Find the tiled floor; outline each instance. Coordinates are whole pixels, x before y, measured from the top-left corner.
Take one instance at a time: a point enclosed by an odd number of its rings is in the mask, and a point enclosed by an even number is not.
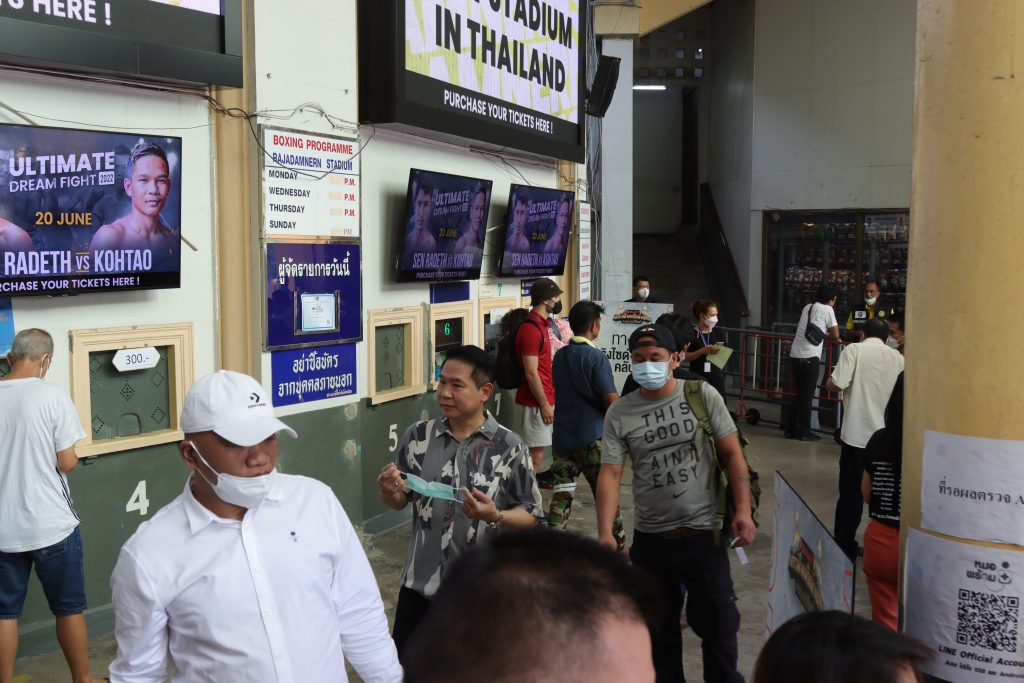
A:
[[[780,470],[827,527],[831,528],[838,471],[839,448],[830,440],[806,443],[783,439],[780,430],[771,426],[763,425],[744,429],[752,441],[752,451],[756,456],[753,466],[761,473],[763,493],[760,508],[761,530],[755,543],[749,550],[750,565],[741,566],[734,561],[733,574],[743,621],[739,635],[741,672],[749,676],[763,640],[772,539],[771,535],[774,500],[772,471]],[[380,585],[389,617],[393,615],[398,588],[398,578],[405,555],[409,529],[402,527],[366,540],[368,553]],[[68,681],[68,674],[60,652],[26,659],[18,662],[15,683],[52,683]],[[593,499],[585,482],[581,483],[570,526],[581,534],[597,535]],[[96,674],[101,674],[116,652],[112,636],[97,637],[91,644],[90,654]],[[690,681],[700,681],[701,666],[699,644],[690,630],[684,632],[685,667]],[[864,616],[870,615],[863,575],[858,570],[856,612]],[[627,487],[624,491],[623,510],[628,529],[632,523],[632,500]]]

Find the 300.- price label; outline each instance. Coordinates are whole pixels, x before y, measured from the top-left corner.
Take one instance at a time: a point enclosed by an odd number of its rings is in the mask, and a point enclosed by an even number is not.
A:
[[[126,372],[154,368],[159,364],[160,358],[158,350],[152,347],[146,347],[135,349],[124,349],[116,352],[112,363],[119,372]]]

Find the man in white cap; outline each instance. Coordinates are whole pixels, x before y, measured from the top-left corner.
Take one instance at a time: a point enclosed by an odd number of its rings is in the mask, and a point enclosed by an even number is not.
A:
[[[122,549],[111,580],[118,654],[110,669],[111,683],[187,681],[310,683],[346,681],[345,658],[366,682],[397,683],[403,678],[375,579],[356,533],[332,490],[318,481],[276,472],[279,430],[295,437],[295,432],[275,417],[261,385],[247,375],[221,370],[198,381],[187,394],[180,421],[185,437],[178,448],[191,474],[182,494],[139,528]]]

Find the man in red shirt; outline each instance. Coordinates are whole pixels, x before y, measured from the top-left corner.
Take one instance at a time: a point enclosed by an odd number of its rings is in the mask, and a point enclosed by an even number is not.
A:
[[[523,380],[516,394],[515,402],[525,407],[521,436],[529,448],[535,471],[539,471],[546,447],[551,445],[554,416],[555,393],[552,377],[552,357],[548,335],[549,316],[560,314],[562,307],[560,299],[563,292],[551,278],[542,278],[533,282],[531,289],[531,310],[525,320],[519,327],[515,341],[516,354],[523,369]]]

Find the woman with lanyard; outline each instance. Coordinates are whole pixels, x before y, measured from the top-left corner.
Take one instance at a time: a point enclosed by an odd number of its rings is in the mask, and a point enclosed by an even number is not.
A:
[[[723,371],[710,361],[710,356],[719,353],[719,348],[715,345],[721,342],[714,329],[718,321],[718,310],[717,305],[712,299],[699,299],[692,304],[692,313],[697,323],[694,328],[694,334],[682,355],[684,360],[689,363],[691,372],[699,374],[725,398],[725,379]]]

